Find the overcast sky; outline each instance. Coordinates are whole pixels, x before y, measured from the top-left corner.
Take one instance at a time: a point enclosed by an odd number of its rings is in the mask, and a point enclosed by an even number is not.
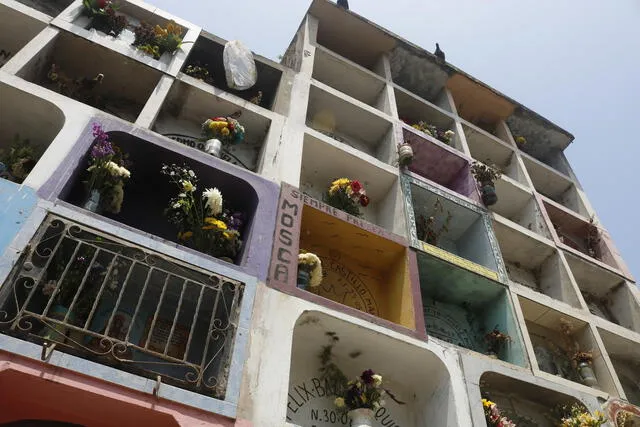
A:
[[[446,54],[447,61],[525,105],[572,133],[576,140],[565,152],[602,222],[610,232],[633,274],[640,280],[640,204],[639,200],[640,168],[637,162],[640,149],[640,0],[597,1],[593,0],[348,0],[352,10],[416,44],[432,50],[437,40]],[[255,52],[273,59],[284,52],[310,4],[310,0],[238,0],[231,2],[195,0],[147,0],[159,7],[194,23],[227,40],[240,39]]]

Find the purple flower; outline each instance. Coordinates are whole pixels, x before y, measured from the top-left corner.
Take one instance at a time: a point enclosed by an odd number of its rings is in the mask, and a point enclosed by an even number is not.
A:
[[[361,376],[362,381],[366,384],[372,384],[374,380],[373,379],[373,375],[375,375],[375,373],[373,370],[369,369],[363,372]]]
[[[115,152],[109,139],[109,135],[104,131],[100,124],[94,122],[92,127],[93,135],[96,141],[92,148],[91,153],[92,158],[96,159],[100,159],[105,157],[114,155]]]
[[[244,222],[244,217],[243,213],[239,212],[235,212],[237,213],[232,214],[227,224],[229,228],[235,230],[239,230],[242,226]]]

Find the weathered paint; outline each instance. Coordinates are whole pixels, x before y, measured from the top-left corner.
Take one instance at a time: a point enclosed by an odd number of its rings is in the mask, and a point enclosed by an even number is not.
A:
[[[37,204],[38,198],[35,191],[31,188],[26,186],[21,186],[6,180],[0,178],[0,254],[2,254],[17,234]]]

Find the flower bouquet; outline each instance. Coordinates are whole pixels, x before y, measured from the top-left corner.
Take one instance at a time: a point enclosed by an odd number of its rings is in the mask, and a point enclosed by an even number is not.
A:
[[[494,164],[487,164],[479,162],[474,162],[471,167],[471,172],[476,180],[480,184],[481,190],[482,200],[485,205],[488,206],[494,205],[498,200],[494,183],[501,177],[502,173],[499,167]]]
[[[128,23],[126,16],[116,14],[118,7],[112,0],[83,0],[84,13],[92,19],[91,27],[108,35],[116,37],[127,27]]]
[[[182,40],[183,28],[171,20],[164,28],[158,25],[154,26],[145,22],[141,22],[134,30],[135,38],[133,44],[140,50],[158,59],[165,53],[173,54],[182,44]]]
[[[411,125],[413,128],[427,134],[432,137],[437,139],[445,144],[450,145],[452,139],[455,135],[454,131],[448,130],[444,131],[436,127],[435,125],[429,124],[423,121],[420,121],[416,124]]]
[[[125,166],[125,156],[119,148],[110,142],[109,136],[98,123],[93,123],[93,136],[97,140],[92,147],[90,155],[89,166],[87,170],[89,177],[86,182],[88,193],[88,198],[83,207],[93,212],[105,211],[115,214],[120,213],[124,197],[124,185],[131,175],[129,170]]]
[[[493,427],[493,426],[500,427],[516,427],[515,423],[506,417],[501,414],[496,404],[489,400],[483,398],[482,400],[485,417],[488,426]]]
[[[493,358],[497,358],[500,351],[504,345],[508,343],[512,340],[510,336],[506,334],[501,332],[496,326],[492,331],[485,335],[484,339],[487,343],[488,347],[487,354]]]
[[[321,261],[317,255],[301,250],[298,259],[298,271],[297,286],[302,289],[306,289],[307,286],[316,287],[320,285],[323,277]]]
[[[207,142],[205,149],[206,152],[219,158],[222,145],[227,146],[241,143],[244,139],[245,135],[245,129],[237,120],[231,117],[214,117],[205,121],[202,125],[202,136]]]
[[[325,195],[324,200],[326,203],[349,214],[357,217],[361,217],[360,207],[366,207],[371,202],[366,193],[365,189],[359,181],[346,178],[341,178],[333,181],[329,189]]]
[[[382,397],[387,393],[382,386],[383,382],[381,376],[369,369],[364,371],[361,375],[354,380],[348,382],[345,388],[338,393],[334,401],[335,406],[341,410],[347,411],[352,421],[352,426],[369,426],[374,417],[374,412],[386,404]]]
[[[177,186],[179,194],[171,199],[165,213],[169,221],[178,228],[178,239],[186,245],[206,254],[232,262],[239,252],[241,247],[241,229],[244,222],[242,213],[232,211],[223,207],[223,198],[221,192],[216,188],[205,189],[199,197],[196,194],[198,179],[194,171],[185,165],[179,166],[174,164],[162,166],[161,173],[169,177],[170,182]]]
[[[606,419],[603,413],[597,410],[592,414],[585,408],[578,405],[573,405],[570,409],[566,410],[565,416],[562,418],[560,427],[598,427],[606,423]]]
[[[30,139],[23,139],[16,133],[13,144],[7,149],[0,149],[0,178],[4,178],[16,183],[20,184],[24,181],[35,165],[40,157],[40,153],[30,143]]]

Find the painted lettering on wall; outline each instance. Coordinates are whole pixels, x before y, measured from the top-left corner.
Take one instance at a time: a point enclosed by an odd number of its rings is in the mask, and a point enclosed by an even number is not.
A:
[[[299,243],[299,220],[302,210],[301,204],[297,200],[300,193],[292,187],[284,185],[281,195],[276,226],[276,240],[272,255],[272,265],[270,277],[270,281],[276,282],[282,285],[287,285],[292,284],[297,271],[297,258]]]
[[[472,349],[477,348],[476,338],[471,328],[473,324],[472,319],[466,319],[464,312],[460,309],[459,313],[455,313],[456,307],[451,307],[451,311],[443,306],[437,307],[429,306],[425,306],[424,310],[426,330],[428,334],[453,344]]]
[[[332,300],[368,313],[379,317],[379,309],[374,297],[365,283],[359,276],[359,275],[340,262],[339,259],[320,256],[323,266],[323,281],[318,290],[318,294]]]
[[[326,427],[339,425],[350,426],[351,422],[347,414],[339,410],[333,404],[336,394],[336,385],[322,379],[315,377],[291,386],[289,391],[286,417],[289,422],[305,427]],[[381,407],[375,413],[376,426],[393,427],[401,427],[402,425],[392,413],[392,409],[388,407]]]

